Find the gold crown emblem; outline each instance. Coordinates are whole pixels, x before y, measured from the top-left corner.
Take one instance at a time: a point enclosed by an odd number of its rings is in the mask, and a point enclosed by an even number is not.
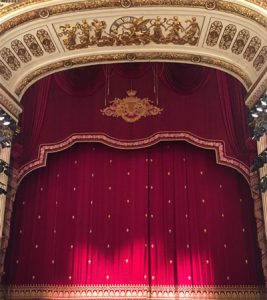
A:
[[[131,90],[133,89],[127,91],[127,95],[130,97],[134,97],[137,93],[137,91],[135,90]]]

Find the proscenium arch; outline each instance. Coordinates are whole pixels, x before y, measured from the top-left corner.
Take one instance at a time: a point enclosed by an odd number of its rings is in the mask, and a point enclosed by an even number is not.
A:
[[[247,106],[252,106],[256,100],[254,92],[263,93],[267,86],[267,78],[266,74],[267,66],[267,5],[262,1],[252,0],[248,1],[240,0],[231,1],[221,0],[120,0],[70,1],[26,0],[0,8],[0,87],[4,96],[0,97],[0,104],[17,119],[21,109],[19,103],[23,94],[30,85],[41,78],[58,71],[70,68],[103,63],[142,61],[162,61],[192,63],[220,69],[236,77],[244,86],[248,92]],[[180,39],[158,40],[153,39],[153,29],[158,16],[162,22],[166,20],[162,29],[166,38],[174,25],[174,17],[178,17],[182,29],[178,34]],[[97,33],[93,23],[96,20],[104,24],[99,42],[81,42],[81,37],[86,31],[81,29],[84,19],[89,27],[90,38],[94,35],[95,41]],[[122,25],[135,30],[134,34],[137,40],[122,44],[118,43],[119,37],[122,33]],[[139,20],[145,20],[150,32],[147,41],[141,40],[141,31],[133,26],[138,24]],[[191,38],[183,32],[193,21],[193,17],[197,24],[191,33]],[[73,38],[67,31],[73,28],[75,32]],[[107,41],[112,34],[114,40]]]
[[[41,78],[58,71],[92,64],[140,61],[162,61],[192,63],[216,68],[231,74],[241,82],[248,92],[246,102],[247,106],[252,107],[267,88],[267,67],[265,50],[267,45],[267,2],[259,0],[117,0],[89,0],[85,1],[71,0],[26,0],[13,4],[0,4],[0,106],[17,120],[22,110],[20,103],[23,94],[33,83]],[[93,18],[106,22],[108,32],[111,25],[123,16],[142,17],[146,19],[154,19],[158,16],[170,19],[178,15],[182,25],[186,27],[186,21],[195,17],[201,29],[196,44],[168,44],[152,42],[142,46],[135,45],[89,46],[68,50],[63,42],[64,37],[60,35],[59,27],[68,24],[72,26],[85,20],[91,25]],[[56,51],[46,50],[47,43],[43,42],[37,34],[39,30],[46,30]],[[230,27],[236,29],[230,44],[223,47],[222,43],[225,30]],[[213,24],[223,27],[217,32],[217,40],[208,44],[208,38],[211,33]],[[244,47],[240,50],[233,47],[238,41],[238,33],[249,36],[244,42]],[[36,40],[41,50],[37,56],[34,50],[25,41]],[[245,54],[253,40],[256,55]],[[257,218],[259,232],[259,236],[265,236],[260,218]],[[19,54],[18,49],[24,49],[29,55],[23,60],[23,55]],[[227,163],[216,152],[216,156],[223,164]],[[249,169],[247,169],[243,174],[248,176]],[[188,136],[182,136],[185,141]],[[218,143],[218,150],[222,146]],[[260,59],[264,60],[259,64]]]

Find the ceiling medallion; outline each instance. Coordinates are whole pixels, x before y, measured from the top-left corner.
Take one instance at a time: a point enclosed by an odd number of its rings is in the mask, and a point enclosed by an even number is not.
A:
[[[123,98],[116,98],[112,101],[110,101],[110,105],[100,110],[103,115],[110,117],[115,117],[119,118],[120,116],[125,122],[132,123],[137,121],[143,117],[152,116],[156,116],[160,114],[164,110],[152,104],[154,102],[146,98],[142,99],[136,96],[137,92],[136,90],[127,90],[127,97]]]

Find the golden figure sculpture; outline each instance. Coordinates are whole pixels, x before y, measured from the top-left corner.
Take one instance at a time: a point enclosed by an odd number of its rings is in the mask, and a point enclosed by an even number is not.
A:
[[[92,26],[89,25],[86,20],[82,20],[82,24],[78,23],[76,24],[76,28],[79,29],[80,29],[79,35],[80,43],[81,41],[81,46],[83,49],[83,45],[90,45],[90,31],[92,30]]]
[[[182,38],[191,45],[196,45],[196,44],[198,40],[200,35],[200,31],[201,31],[199,26],[196,20],[196,17],[192,17],[192,19],[191,20],[187,20],[184,22],[189,23],[189,24],[185,30],[185,36]]]
[[[185,28],[177,16],[169,19],[165,18],[157,17],[153,19],[145,19],[142,17],[125,16],[114,21],[111,25],[108,32],[106,31],[107,27],[106,21],[95,19],[90,23],[83,19],[80,24],[78,21],[73,27],[69,24],[59,27],[60,31],[58,34],[59,37],[64,37],[63,42],[64,46],[69,50],[85,48],[96,44],[99,47],[107,46],[144,45],[151,43],[164,44],[174,43],[182,45],[187,43],[190,45],[196,45],[200,35],[200,28],[195,16],[190,20],[184,21],[189,25]]]
[[[167,30],[170,28],[170,31],[168,35],[167,36],[167,41],[171,41],[178,44],[182,42],[181,35],[180,37],[180,32],[184,32],[185,30],[178,18],[177,16],[176,16],[171,19],[167,20],[166,24],[168,25]]]
[[[164,27],[165,31],[167,29],[165,25],[165,22],[168,20],[165,18],[164,17],[163,21],[161,21],[161,17],[158,16],[156,19],[152,19],[150,23],[151,23],[151,25],[153,32],[151,36],[152,40],[157,43],[161,43],[165,41],[165,38],[162,30]]]
[[[94,35],[93,39],[95,43],[99,44],[101,40],[103,35],[103,31],[105,30],[107,26],[105,21],[100,21],[96,19],[94,19],[92,23],[91,22],[93,29],[94,27]]]
[[[70,24],[66,24],[65,26],[61,26],[59,27],[62,31],[63,32],[59,33],[59,37],[64,36],[67,38],[63,39],[63,42],[67,49],[71,50],[76,49],[76,32],[77,28],[75,27],[78,25],[70,27]]]

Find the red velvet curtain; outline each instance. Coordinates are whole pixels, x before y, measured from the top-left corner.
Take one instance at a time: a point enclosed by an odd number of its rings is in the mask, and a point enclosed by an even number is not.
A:
[[[24,108],[26,113],[22,113],[19,123],[21,130],[20,134],[16,137],[15,142],[12,148],[12,154],[13,158],[12,162],[14,167],[19,167],[22,159],[28,161],[31,157],[36,147],[39,148],[39,142],[42,137],[40,134],[45,122],[45,116],[47,119],[46,110],[49,91],[51,88],[51,84],[52,78],[49,76],[34,84],[27,92],[25,96],[29,101]],[[32,115],[29,117],[29,113]],[[46,118],[46,122],[48,121]]]
[[[9,284],[90,284],[107,285],[111,284],[178,285],[260,285],[264,283],[256,237],[255,221],[253,215],[253,203],[247,183],[239,173],[232,169],[216,164],[214,152],[200,149],[183,142],[159,143],[151,148],[135,150],[120,150],[109,148],[100,144],[78,144],[62,152],[49,155],[47,167],[35,171],[25,177],[17,192],[11,237],[6,264],[5,282]]]
[[[23,99],[24,111],[22,125],[22,133],[17,142],[24,147],[20,157],[16,154],[16,167],[21,170],[22,176],[33,166],[33,162],[42,166],[45,161],[39,161],[41,145],[60,145],[74,136],[92,135],[92,140],[108,142],[103,137],[109,137],[109,144],[118,147],[116,141],[129,141],[130,148],[143,142],[148,146],[150,137],[160,133],[169,134],[188,133],[200,140],[217,141],[224,145],[223,154],[229,161],[236,162],[235,167],[249,168],[249,156],[246,150],[246,141],[248,134],[243,96],[244,92],[242,85],[233,78],[222,72],[198,66],[178,64],[144,63],[134,64],[116,64],[109,66],[97,66],[71,70],[49,76],[34,85],[25,95]],[[128,89],[136,89],[140,98],[148,98],[153,101],[152,105],[157,105],[157,96],[159,101],[158,106],[164,110],[159,115],[142,118],[134,123],[125,122],[122,118],[108,117],[100,112],[105,106],[105,99],[107,105],[116,98],[124,98]],[[103,136],[94,137],[99,134]]]

